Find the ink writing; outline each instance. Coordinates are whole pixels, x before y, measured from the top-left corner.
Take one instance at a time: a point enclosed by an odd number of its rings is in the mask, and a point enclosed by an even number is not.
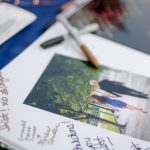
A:
[[[48,127],[50,126],[46,126],[46,131],[45,129],[44,133],[40,134],[38,131],[38,128],[37,127],[33,125],[28,125],[30,124],[26,121],[22,120],[21,123],[21,127],[20,134],[18,140],[21,141],[35,142],[39,145],[52,145],[55,141],[56,136],[59,128],[60,126],[60,124],[58,124],[53,128]]]
[[[10,108],[9,110],[8,97],[8,91],[6,85],[6,81],[7,83],[8,79],[3,77],[1,71],[0,73],[0,130],[5,130],[10,131],[9,120],[9,112]]]
[[[66,123],[66,127],[67,127],[69,133],[68,136],[71,140],[71,143],[74,145],[73,150],[83,150],[82,146],[76,131],[75,128],[74,124],[70,122],[63,122],[61,123]]]
[[[58,129],[60,126],[60,124],[57,125],[53,128],[51,128],[48,126],[47,125],[47,129],[43,136],[39,135],[37,136],[38,138],[38,143],[39,145],[43,145],[47,144],[52,145],[54,143],[56,135],[58,131]]]
[[[101,138],[97,136],[96,138],[89,138],[91,137],[84,138],[84,139],[86,143],[87,148],[90,150],[115,150],[113,145],[112,142],[108,136],[106,139],[106,140],[103,138]]]
[[[27,125],[27,122],[22,120],[21,123],[21,128],[20,137],[17,139],[20,141],[25,141],[23,140],[28,141],[34,141],[37,130],[36,126],[31,126]]]
[[[150,146],[149,148],[147,147],[148,148],[143,148],[138,144],[136,144],[132,142],[131,144],[132,144],[130,148],[130,150],[150,150]]]

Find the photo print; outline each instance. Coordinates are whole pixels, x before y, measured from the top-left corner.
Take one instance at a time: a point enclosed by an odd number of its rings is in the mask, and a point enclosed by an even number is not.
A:
[[[103,66],[100,67],[100,69],[96,69],[90,66],[89,62],[79,60],[61,55],[55,54],[45,70],[29,94],[24,102],[24,104],[44,110],[50,112],[70,118],[85,123],[99,127],[122,134],[128,135],[137,138],[139,138],[143,140],[150,141],[150,128],[149,124],[150,120],[150,110],[149,112],[150,104],[149,96],[150,90],[150,78],[130,73],[125,71],[117,70]]]

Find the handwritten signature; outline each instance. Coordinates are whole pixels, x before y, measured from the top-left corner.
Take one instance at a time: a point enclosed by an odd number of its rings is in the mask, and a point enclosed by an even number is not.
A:
[[[106,140],[103,138],[97,136],[97,137],[93,139],[89,137],[88,138],[84,138],[86,141],[86,145],[89,149],[94,150],[114,150],[113,144],[109,137],[108,136]]]
[[[149,148],[143,148],[138,144],[136,144],[132,142],[131,144],[132,144],[130,148],[132,150],[150,150],[150,146]]]

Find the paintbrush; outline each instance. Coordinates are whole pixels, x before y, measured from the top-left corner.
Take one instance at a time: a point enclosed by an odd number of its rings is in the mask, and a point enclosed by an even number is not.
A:
[[[95,57],[92,53],[87,47],[81,40],[79,36],[75,31],[72,26],[68,21],[63,15],[58,15],[57,18],[57,20],[61,22],[65,27],[68,31],[70,35],[76,42],[79,46],[82,51],[83,51],[87,58],[95,68],[98,68],[100,65],[96,58]]]

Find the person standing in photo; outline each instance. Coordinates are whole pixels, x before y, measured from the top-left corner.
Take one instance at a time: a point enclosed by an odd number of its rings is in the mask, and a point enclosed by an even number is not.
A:
[[[136,107],[128,104],[118,99],[112,98],[107,97],[109,96],[103,96],[103,95],[101,96],[95,94],[91,95],[91,97],[92,101],[103,106],[107,106],[106,107],[111,109],[118,108],[124,109],[135,110],[145,113],[147,112],[145,111],[141,108]]]

